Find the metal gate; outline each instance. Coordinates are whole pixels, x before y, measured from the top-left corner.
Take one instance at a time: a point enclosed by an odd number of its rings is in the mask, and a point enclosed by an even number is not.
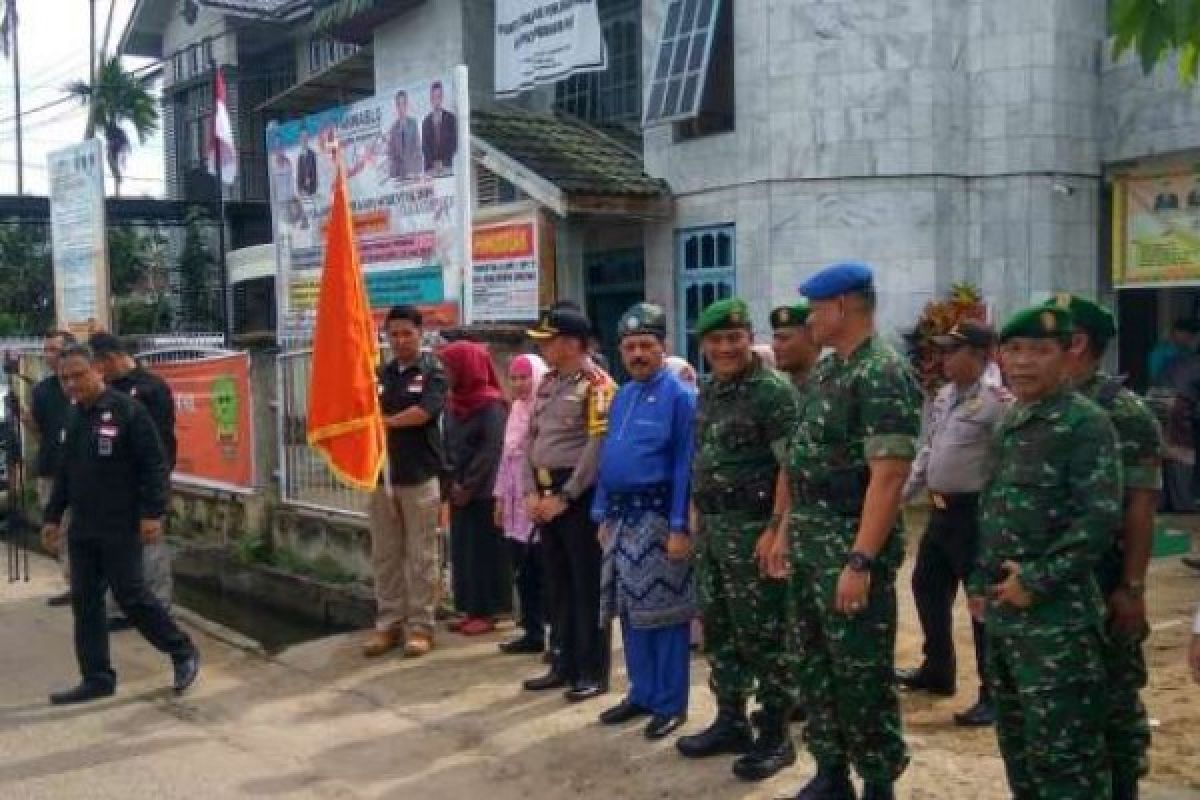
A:
[[[282,501],[290,505],[322,511],[365,516],[369,495],[349,488],[338,482],[323,460],[306,442],[309,384],[311,372],[311,348],[281,353],[277,358],[279,464],[280,468]]]

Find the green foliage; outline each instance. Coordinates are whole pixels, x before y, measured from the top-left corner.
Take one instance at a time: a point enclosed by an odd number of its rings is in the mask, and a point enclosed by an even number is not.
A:
[[[11,336],[23,335],[38,336],[52,325],[54,316],[51,253],[44,226],[0,225],[0,335]]]
[[[86,138],[90,138],[96,128],[101,131],[105,140],[107,161],[119,196],[125,161],[132,147],[125,125],[132,125],[140,143],[144,144],[147,138],[158,129],[159,113],[157,101],[150,91],[154,78],[152,73],[139,76],[123,69],[119,55],[102,62],[97,74],[95,87],[81,80],[69,83],[65,90],[89,108],[89,121]]]
[[[116,329],[123,335],[162,333],[171,329],[172,315],[169,302],[163,298],[144,299],[136,297],[132,298],[117,298],[113,301],[116,320]]]
[[[355,576],[348,572],[327,554],[323,554],[314,559],[309,559],[289,548],[272,549],[266,539],[259,534],[239,538],[234,545],[234,557],[242,564],[261,564],[271,566],[291,574],[307,577],[329,584],[344,584],[354,582]]]
[[[235,542],[233,548],[234,557],[242,564],[268,563],[270,558],[270,548],[267,539],[260,535],[250,535],[239,538]]]
[[[1195,81],[1200,63],[1200,0],[1109,0],[1109,29],[1113,36],[1114,59],[1129,51],[1135,52],[1139,57],[1143,70],[1148,73],[1174,52],[1179,56],[1177,68],[1181,82],[1188,86]]]
[[[185,241],[179,264],[182,314],[186,328],[190,330],[217,330],[220,322],[217,300],[216,260],[206,241],[205,230],[212,222],[200,209],[191,209],[187,215]]]
[[[146,235],[126,223],[108,228],[107,234],[110,280],[117,330],[124,334],[148,334],[171,329],[172,316],[170,305],[162,293],[166,280],[165,254],[167,243],[166,238],[155,230]]]

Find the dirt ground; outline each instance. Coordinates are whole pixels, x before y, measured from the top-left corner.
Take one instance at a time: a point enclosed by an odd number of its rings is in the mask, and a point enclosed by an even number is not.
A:
[[[33,582],[0,589],[0,798],[27,800],[250,798],[454,800],[483,797],[487,800],[678,800],[763,799],[792,795],[811,773],[814,764],[803,751],[797,765],[763,785],[744,784],[731,775],[729,757],[689,763],[678,755],[671,741],[649,744],[637,725],[616,729],[598,726],[595,715],[619,698],[626,678],[618,668],[613,693],[606,699],[572,707],[555,692],[534,695],[519,690],[519,681],[542,670],[535,657],[502,656],[494,645],[511,631],[474,639],[444,634],[429,658],[363,660],[358,634],[329,637],[297,646],[271,659],[230,645],[230,637],[198,634],[205,667],[197,689],[178,700],[164,691],[165,663],[136,633],[117,635],[113,648],[122,683],[117,697],[84,708],[54,709],[45,704],[45,690],[75,680],[68,612],[45,607],[44,599],[60,588],[54,564],[37,560]],[[1200,596],[1200,577],[1172,558],[1153,563],[1149,596],[1154,632],[1149,644],[1151,684],[1145,698],[1155,721],[1153,771],[1143,796],[1149,800],[1200,798],[1200,687],[1191,684],[1183,664],[1192,608]],[[1008,796],[992,730],[971,731],[954,728],[950,715],[974,701],[969,625],[960,606],[956,634],[961,649],[959,697],[904,696],[905,723],[914,761],[898,786],[898,796],[910,800],[999,800]],[[916,664],[920,644],[906,571],[902,579],[899,665]],[[694,658],[690,732],[704,727],[714,713],[704,660]]]

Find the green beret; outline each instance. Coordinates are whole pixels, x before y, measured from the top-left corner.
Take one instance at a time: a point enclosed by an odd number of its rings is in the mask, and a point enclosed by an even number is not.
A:
[[[698,318],[695,328],[696,334],[701,337],[714,330],[742,328],[750,330],[752,326],[748,307],[744,300],[734,297],[717,301],[706,307]]]
[[[806,323],[809,313],[809,302],[803,298],[795,305],[777,307],[771,311],[769,319],[772,329],[777,329],[785,327],[797,327],[802,326]]]
[[[1005,342],[1013,338],[1065,339],[1073,333],[1074,327],[1072,316],[1068,310],[1055,306],[1039,305],[1015,312],[1001,329],[1000,341]]]
[[[651,334],[663,340],[666,336],[666,315],[663,307],[650,303],[642,302],[634,305],[623,314],[618,323],[618,339],[633,335]]]
[[[1069,311],[1077,328],[1081,329],[1094,339],[1102,343],[1110,340],[1116,335],[1117,329],[1115,318],[1110,310],[1090,300],[1075,294],[1061,293],[1047,301],[1045,305],[1061,308]]]

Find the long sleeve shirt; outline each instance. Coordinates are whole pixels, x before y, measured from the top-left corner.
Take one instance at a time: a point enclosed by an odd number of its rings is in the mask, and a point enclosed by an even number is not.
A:
[[[668,484],[670,488],[669,526],[672,532],[684,532],[687,527],[688,494],[694,440],[695,394],[664,368],[647,380],[630,382],[617,391],[610,413],[608,434],[601,450],[597,487],[592,506],[592,518],[599,523],[606,516],[609,492],[632,491],[655,485]]]
[[[505,406],[497,400],[464,419],[451,414],[445,416],[446,440],[446,453],[450,466],[452,480],[469,492],[473,500],[490,497],[494,487],[503,449],[506,415]]]
[[[176,418],[174,397],[170,387],[161,377],[139,366],[112,382],[111,387],[140,402],[149,413],[162,442],[169,468],[174,469],[177,459],[177,439],[175,431]]]
[[[578,498],[594,485],[601,446],[608,427],[609,409],[615,387],[610,377],[588,360],[580,371],[572,375],[564,375],[555,370],[549,371],[536,389],[534,412],[530,424],[528,454],[529,467],[525,475],[525,494],[537,490],[535,472],[539,469],[571,469],[572,473],[561,491],[571,498]]]
[[[140,520],[161,518],[165,514],[169,487],[169,472],[162,444],[149,413],[140,403],[112,389],[106,389],[90,407],[78,406],[67,422],[61,460],[44,516],[47,522],[58,524],[68,508],[72,511],[69,536],[76,538],[103,538],[136,535]]]

